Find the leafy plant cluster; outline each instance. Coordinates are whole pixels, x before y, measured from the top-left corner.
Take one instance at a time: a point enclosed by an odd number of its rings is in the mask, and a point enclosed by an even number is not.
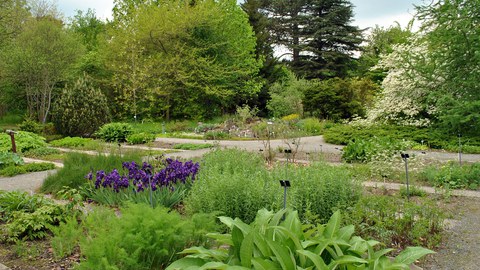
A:
[[[120,174],[118,170],[114,168],[109,174],[102,170],[96,172],[95,178],[91,172],[85,177],[94,182],[94,188],[87,197],[103,204],[116,205],[120,205],[126,201],[141,202],[150,202],[152,206],[161,205],[171,208],[182,200],[185,193],[194,182],[199,169],[199,164],[188,161],[184,163],[178,160],[166,159],[163,165],[164,167],[157,172],[153,171],[157,168],[144,161],[141,166],[134,161],[130,162],[123,162],[122,167],[126,173]]]
[[[229,227],[229,232],[224,234],[215,233],[207,235],[218,242],[219,248],[207,249],[203,247],[193,247],[185,249],[182,253],[188,256],[171,264],[166,270],[182,269],[307,269],[410,269],[410,264],[433,251],[419,247],[407,248],[392,260],[385,255],[391,253],[394,249],[375,249],[379,242],[372,240],[366,240],[354,235],[355,229],[353,225],[341,227],[341,217],[338,211],[334,213],[326,224],[311,225],[303,226],[296,211],[283,210],[276,213],[263,209],[258,211],[255,220],[250,224],[244,223],[240,218],[220,217],[220,221]]]
[[[0,218],[5,223],[3,226],[3,239],[7,241],[14,241],[26,239],[30,240],[43,238],[47,236],[51,226],[57,225],[68,216],[67,206],[62,206],[57,204],[52,200],[46,198],[40,195],[30,195],[25,192],[20,192],[16,191],[8,192],[0,191]]]
[[[129,204],[119,209],[120,216],[116,215],[113,209],[97,207],[87,215],[80,219],[80,225],[76,218],[71,218],[64,222],[57,228],[53,230],[54,236],[51,241],[54,253],[57,258],[62,258],[72,253],[75,248],[79,246],[83,259],[76,269],[97,269],[101,270],[114,269],[136,270],[163,269],[180,256],[177,252],[192,245],[209,245],[204,233],[217,229],[213,215],[208,214],[195,215],[191,217],[185,217],[176,212],[163,207],[152,208],[146,204]]]
[[[11,166],[23,165],[24,163],[23,159],[17,154],[9,152],[0,152],[0,169]]]
[[[425,168],[420,175],[421,179],[430,183],[435,186],[447,188],[458,189],[470,189],[477,190],[480,186],[480,163],[464,164],[461,167],[458,163],[452,162],[448,163],[439,167],[434,165],[431,165]]]
[[[369,162],[380,157],[384,158],[385,157],[389,158],[401,151],[406,150],[409,146],[408,142],[402,141],[396,141],[390,138],[373,137],[369,139],[355,139],[349,142],[346,147],[343,148],[342,159],[348,162]]]
[[[368,239],[373,238],[397,248],[403,248],[410,245],[418,245],[426,247],[433,248],[440,244],[441,236],[445,215],[433,202],[426,199],[420,200],[420,203],[408,202],[401,198],[390,197],[374,195],[370,195],[360,199],[356,205],[350,208],[346,214],[346,223],[355,225],[357,233],[361,236]]]
[[[23,153],[33,149],[46,147],[47,145],[45,141],[45,138],[41,136],[31,132],[22,131],[18,131],[15,135],[15,139],[17,151]],[[10,135],[4,133],[0,133],[0,152],[6,152],[11,151],[12,147]]]
[[[96,133],[97,136],[107,142],[126,142],[128,136],[132,134],[133,132],[133,128],[130,124],[126,123],[123,123],[115,122],[113,123],[109,123],[102,126],[100,128]]]
[[[49,123],[43,124],[39,123],[33,119],[29,118],[26,118],[19,126],[20,130],[38,134],[51,135],[55,134],[56,132],[55,128],[53,124],[54,123]]]
[[[254,218],[258,209],[280,209],[283,205],[283,190],[279,185],[278,180],[290,179],[292,186],[288,191],[288,205],[297,210],[302,218],[309,211],[320,216],[321,220],[328,218],[335,209],[343,209],[354,204],[358,197],[358,188],[346,170],[322,164],[314,165],[309,167],[289,168],[282,166],[274,167],[271,171],[267,169],[261,156],[244,151],[232,149],[226,150],[216,150],[205,155],[202,164],[202,169],[199,173],[198,180],[185,200],[185,206],[188,212],[219,212],[224,215],[240,218],[250,223]]]
[[[223,140],[231,138],[230,134],[226,132],[222,131],[215,131],[211,130],[213,131],[207,131],[203,136],[205,140]]]
[[[145,133],[141,132],[143,133],[135,133],[128,135],[126,139],[127,143],[134,145],[137,144],[143,144],[154,141],[155,139],[155,134]]]
[[[8,166],[1,169],[0,170],[0,175],[9,177],[17,175],[22,174],[33,172],[43,171],[55,169],[55,165],[51,163],[46,162],[43,162],[39,163],[28,163],[28,164],[13,166],[15,165]]]
[[[45,147],[41,148],[36,148],[28,151],[24,153],[24,157],[25,156],[33,158],[39,158],[51,155],[57,155],[61,153],[61,151],[57,149],[48,147]]]
[[[89,138],[75,137],[70,137],[68,136],[61,139],[55,140],[50,142],[51,145],[55,147],[75,148],[85,147],[93,142],[93,139]]]

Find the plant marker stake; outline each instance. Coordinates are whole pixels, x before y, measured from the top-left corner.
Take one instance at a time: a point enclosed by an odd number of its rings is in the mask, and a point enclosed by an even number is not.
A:
[[[462,166],[462,150],[461,139],[461,135],[459,132],[458,136],[459,146],[459,165]]]
[[[406,177],[407,196],[407,200],[409,201],[410,194],[409,191],[409,184],[408,167],[408,161],[409,155],[407,154],[403,154],[402,152],[401,156],[405,163]]]
[[[283,209],[286,209],[287,190],[287,188],[291,186],[289,180],[281,180],[279,181],[281,186],[284,187],[284,196]],[[282,220],[285,220],[285,215],[283,215]]]
[[[12,148],[12,152],[15,153],[17,152],[16,149],[15,137],[14,137],[16,132],[12,130],[7,130],[6,133],[8,133],[10,135],[11,139]]]

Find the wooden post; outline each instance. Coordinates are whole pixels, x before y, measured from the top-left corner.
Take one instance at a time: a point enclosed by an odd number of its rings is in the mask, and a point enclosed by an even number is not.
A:
[[[15,153],[16,153],[16,149],[15,136],[14,138],[15,132],[11,130],[7,130],[7,132],[10,136],[11,138],[12,148],[12,152]]]

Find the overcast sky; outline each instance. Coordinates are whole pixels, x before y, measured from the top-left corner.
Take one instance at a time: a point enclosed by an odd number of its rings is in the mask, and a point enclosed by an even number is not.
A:
[[[362,28],[372,27],[376,25],[387,27],[394,24],[395,21],[399,22],[402,27],[405,27],[408,23],[415,11],[414,4],[419,5],[423,3],[423,0],[350,0],[355,7],[354,9],[355,17],[355,24]],[[113,7],[113,0],[56,0],[60,11],[63,12],[66,17],[70,17],[74,15],[76,10],[86,10],[90,8],[94,9],[98,17],[105,19],[106,18],[111,18],[111,11]]]

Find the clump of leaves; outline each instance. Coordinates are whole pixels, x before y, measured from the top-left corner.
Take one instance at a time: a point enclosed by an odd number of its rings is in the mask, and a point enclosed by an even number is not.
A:
[[[398,198],[382,196],[368,196],[363,198],[353,207],[347,213],[347,222],[356,226],[358,234],[363,237],[377,239],[393,247],[405,247],[409,245],[419,245],[431,248],[435,247],[440,243],[445,215],[434,203],[426,199],[421,199],[421,205]]]
[[[385,255],[393,251],[393,249],[384,249],[375,251],[374,247],[380,243],[373,240],[366,240],[354,235],[354,225],[341,226],[341,215],[338,211],[333,214],[327,224],[302,226],[296,211],[282,210],[276,213],[263,209],[258,211],[256,218],[250,225],[237,218],[219,217],[220,221],[231,230],[224,234],[213,233],[207,235],[216,240],[219,246],[215,249],[207,249],[203,247],[194,247],[185,249],[182,253],[188,255],[184,258],[178,260],[169,266],[166,270],[181,269],[225,269],[230,267],[238,269],[371,269],[375,267],[379,269],[409,269],[410,264],[433,251],[419,247],[411,247],[404,250],[395,259],[391,260]]]
[[[0,152],[0,169],[11,166],[21,165],[25,163],[24,162],[22,158],[17,154],[9,152]]]
[[[128,135],[128,136],[126,139],[126,141],[130,144],[134,145],[137,144],[143,144],[154,141],[155,139],[155,134],[145,133],[141,132],[143,133],[136,133]]]
[[[66,207],[57,204],[52,200],[43,197],[39,195],[30,195],[25,192],[12,191],[14,192],[0,192],[0,218],[5,222],[4,229],[3,238],[8,241],[15,241],[25,239],[31,240],[44,238],[47,234],[50,226],[57,225],[64,220],[67,215]]]
[[[124,142],[126,141],[128,136],[133,133],[133,128],[130,124],[126,123],[110,123],[102,126],[96,133],[96,135],[107,142]]]
[[[422,179],[429,182],[435,186],[437,186],[455,189],[478,189],[480,186],[480,163],[465,164],[461,166],[457,163],[451,162],[440,167],[433,165],[431,165],[425,168],[421,174]]]
[[[23,131],[18,131],[15,135],[15,139],[16,143],[17,151],[23,153],[33,149],[47,147],[46,140],[45,138],[41,136],[34,133]],[[9,152],[12,148],[11,139],[10,135],[4,133],[0,133],[0,152]]]

